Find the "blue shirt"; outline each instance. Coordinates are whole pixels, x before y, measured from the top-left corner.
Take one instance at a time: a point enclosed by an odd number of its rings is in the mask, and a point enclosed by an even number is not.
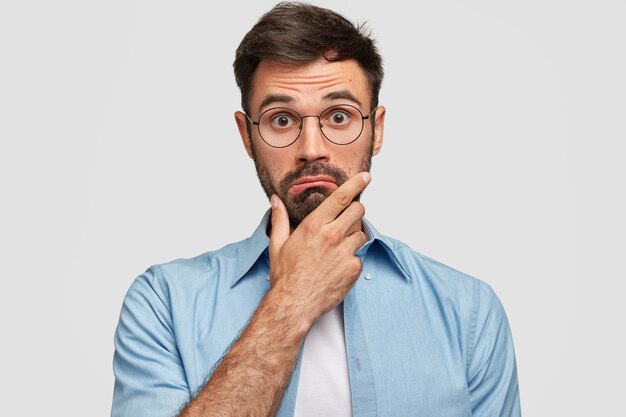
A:
[[[344,323],[353,416],[424,416],[428,417],[499,416],[520,416],[520,409],[516,365],[511,334],[505,313],[497,297],[487,284],[415,252],[403,243],[380,234],[364,219],[364,228],[369,240],[357,253],[363,263],[363,273],[344,300]],[[267,227],[269,211],[250,238],[194,258],[153,266],[135,280],[125,297],[115,337],[113,417],[173,416],[201,389],[217,363],[245,327],[270,285]],[[301,359],[301,353],[276,416],[293,416]]]

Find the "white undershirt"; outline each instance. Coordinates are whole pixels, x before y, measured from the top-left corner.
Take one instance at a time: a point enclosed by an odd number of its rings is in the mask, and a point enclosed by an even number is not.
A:
[[[343,302],[339,306],[320,317],[311,328],[305,339],[297,393],[294,417],[317,417],[321,416],[352,417],[351,398],[343,322]]]

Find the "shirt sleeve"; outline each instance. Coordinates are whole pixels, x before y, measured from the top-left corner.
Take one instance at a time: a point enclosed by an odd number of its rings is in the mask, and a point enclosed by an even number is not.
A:
[[[478,282],[475,293],[473,321],[470,333],[469,351],[467,368],[468,372],[468,385],[473,417],[517,417],[521,415],[520,408],[519,391],[515,356],[512,337],[507,318],[501,303],[491,288],[483,282]]]
[[[190,395],[188,385],[174,336],[171,313],[168,299],[158,280],[157,270],[153,267],[135,279],[124,300],[114,340],[115,348],[113,363],[115,380],[111,417],[170,417],[178,414]]]

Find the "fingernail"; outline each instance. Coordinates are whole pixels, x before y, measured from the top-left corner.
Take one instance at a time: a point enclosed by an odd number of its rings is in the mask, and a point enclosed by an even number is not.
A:
[[[362,178],[363,178],[366,184],[369,184],[371,180],[371,174],[368,172],[366,172],[362,174]]]
[[[275,209],[278,205],[278,199],[276,195],[272,195],[271,198],[271,207]]]

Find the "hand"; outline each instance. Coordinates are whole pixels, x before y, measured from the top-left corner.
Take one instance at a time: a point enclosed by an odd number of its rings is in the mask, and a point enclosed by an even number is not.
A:
[[[361,221],[366,211],[361,203],[352,201],[354,197],[364,190],[372,179],[369,173],[360,173],[353,177],[338,188],[301,222],[291,235],[287,211],[283,203],[275,194],[272,198],[272,226],[269,246],[271,291],[280,293],[279,301],[292,311],[304,319],[307,326],[311,325],[322,315],[338,305],[353,286],[362,270],[361,261],[353,254],[367,241],[361,227]]]

